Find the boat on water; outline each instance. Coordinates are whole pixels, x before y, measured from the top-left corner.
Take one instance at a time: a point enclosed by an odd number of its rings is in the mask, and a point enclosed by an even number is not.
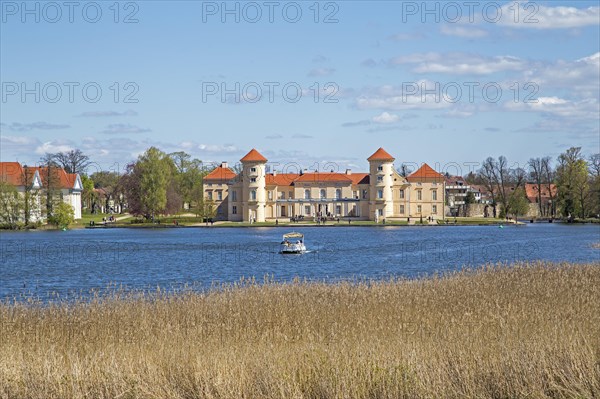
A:
[[[307,252],[306,247],[304,243],[304,236],[302,233],[292,232],[283,235],[283,239],[281,245],[280,254],[301,254]]]

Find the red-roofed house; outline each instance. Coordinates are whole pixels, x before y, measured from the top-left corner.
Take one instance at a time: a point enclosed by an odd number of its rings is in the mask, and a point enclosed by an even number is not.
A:
[[[211,172],[204,180],[205,199],[211,199],[217,203],[217,219],[233,221],[260,222],[271,220],[298,218],[354,218],[365,220],[399,219],[416,221],[420,218],[442,219],[444,215],[444,201],[443,178],[439,181],[441,175],[426,165],[408,179],[400,176],[393,166],[395,158],[381,147],[367,159],[370,167],[369,173],[353,173],[349,169],[343,173],[331,171],[302,171],[291,173],[268,172],[267,159],[254,148],[241,158],[243,171],[236,175],[225,163]],[[428,195],[422,195],[425,189]]]
[[[206,199],[214,201],[216,210],[216,220],[228,220],[228,185],[230,181],[236,178],[237,174],[229,168],[227,163],[223,162],[206,176],[204,178],[204,195]]]
[[[556,212],[556,206],[557,188],[555,184],[541,184],[541,191],[536,183],[525,183],[525,194],[530,203],[530,213],[529,211],[530,216],[539,217],[545,217],[554,216]],[[531,206],[531,205],[535,204],[535,206]]]
[[[83,187],[81,180],[78,174],[71,174],[66,172],[61,168],[34,167],[22,166],[17,162],[0,162],[0,180],[15,186],[18,192],[25,194],[34,196],[29,208],[29,221],[34,222],[42,220],[41,197],[44,191],[49,189],[55,191],[62,201],[74,207],[75,219],[81,219],[81,194]]]

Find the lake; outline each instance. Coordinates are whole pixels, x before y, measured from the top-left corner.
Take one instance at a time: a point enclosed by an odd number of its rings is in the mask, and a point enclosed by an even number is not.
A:
[[[574,225],[541,223],[500,228],[495,226],[387,227],[296,227],[297,231],[304,233],[307,247],[312,252],[301,255],[278,255],[280,239],[291,228],[176,228],[154,229],[86,229],[57,231],[1,232],[0,299],[22,299],[32,296],[45,300],[58,297],[65,298],[114,285],[122,285],[130,288],[155,290],[159,286],[168,290],[176,290],[187,284],[199,289],[209,288],[213,284],[236,282],[243,277],[255,277],[261,282],[266,275],[280,281],[288,281],[296,277],[322,281],[362,279],[383,279],[391,277],[415,277],[493,262],[511,263],[517,261],[540,259],[553,261],[600,262],[600,250],[592,248],[593,242],[600,242],[600,225]]]

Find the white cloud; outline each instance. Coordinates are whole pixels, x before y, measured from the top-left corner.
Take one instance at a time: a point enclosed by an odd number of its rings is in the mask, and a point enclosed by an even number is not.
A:
[[[109,134],[134,134],[151,132],[151,129],[143,128],[129,124],[110,124],[100,133]]]
[[[600,104],[597,99],[587,99],[579,101],[573,101],[553,96],[551,97],[538,97],[535,102],[530,102],[526,103],[522,102],[517,103],[511,102],[506,104],[506,109],[517,111],[528,111],[539,112],[546,115],[551,116],[572,119],[579,121],[584,120],[597,121],[600,114]]]
[[[411,65],[414,72],[421,73],[438,73],[462,75],[487,75],[499,72],[522,70],[526,62],[516,57],[510,56],[498,56],[488,57],[474,54],[457,52],[444,54],[440,53],[431,52],[429,53],[418,53],[397,57],[390,60],[391,65]]]
[[[230,144],[219,145],[211,144],[199,144],[196,149],[202,150],[200,151],[215,153],[221,152],[228,153],[236,152],[239,150],[234,145]]]
[[[399,116],[395,114],[391,114],[387,112],[384,112],[379,115],[373,117],[372,120],[373,122],[383,124],[387,124],[394,123],[400,120]]]
[[[51,141],[45,142],[40,145],[35,149],[35,153],[42,155],[46,153],[66,152],[74,149],[72,145],[68,142],[57,140]]]
[[[94,111],[84,112],[76,116],[81,117],[107,117],[130,116],[136,116],[139,114],[138,113],[132,110],[128,110],[123,112],[113,111]]]
[[[511,2],[502,6],[502,17],[498,22],[498,24],[509,27],[518,28],[541,29],[555,29],[578,28],[589,26],[596,26],[600,25],[600,7],[577,8],[560,6],[554,7],[543,6],[533,2],[525,3],[518,3],[517,7],[513,2]],[[518,14],[514,11],[518,9]]]
[[[450,36],[455,36],[470,39],[481,38],[486,36],[489,34],[486,30],[478,28],[472,26],[453,24],[443,24],[440,30],[442,34]]]

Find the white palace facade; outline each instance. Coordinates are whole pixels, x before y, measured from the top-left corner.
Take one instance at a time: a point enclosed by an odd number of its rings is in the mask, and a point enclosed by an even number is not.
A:
[[[380,221],[387,220],[429,220],[433,222],[444,218],[445,191],[443,176],[424,163],[418,170],[406,177],[401,176],[394,167],[394,157],[381,147],[368,158],[369,173],[354,173],[348,169],[345,173],[324,172],[279,173],[275,170],[267,174],[267,159],[254,149],[241,159],[242,170],[238,175],[224,162],[204,178],[204,197],[215,202],[217,219],[244,222],[286,221],[293,217],[308,218],[322,217]]]

